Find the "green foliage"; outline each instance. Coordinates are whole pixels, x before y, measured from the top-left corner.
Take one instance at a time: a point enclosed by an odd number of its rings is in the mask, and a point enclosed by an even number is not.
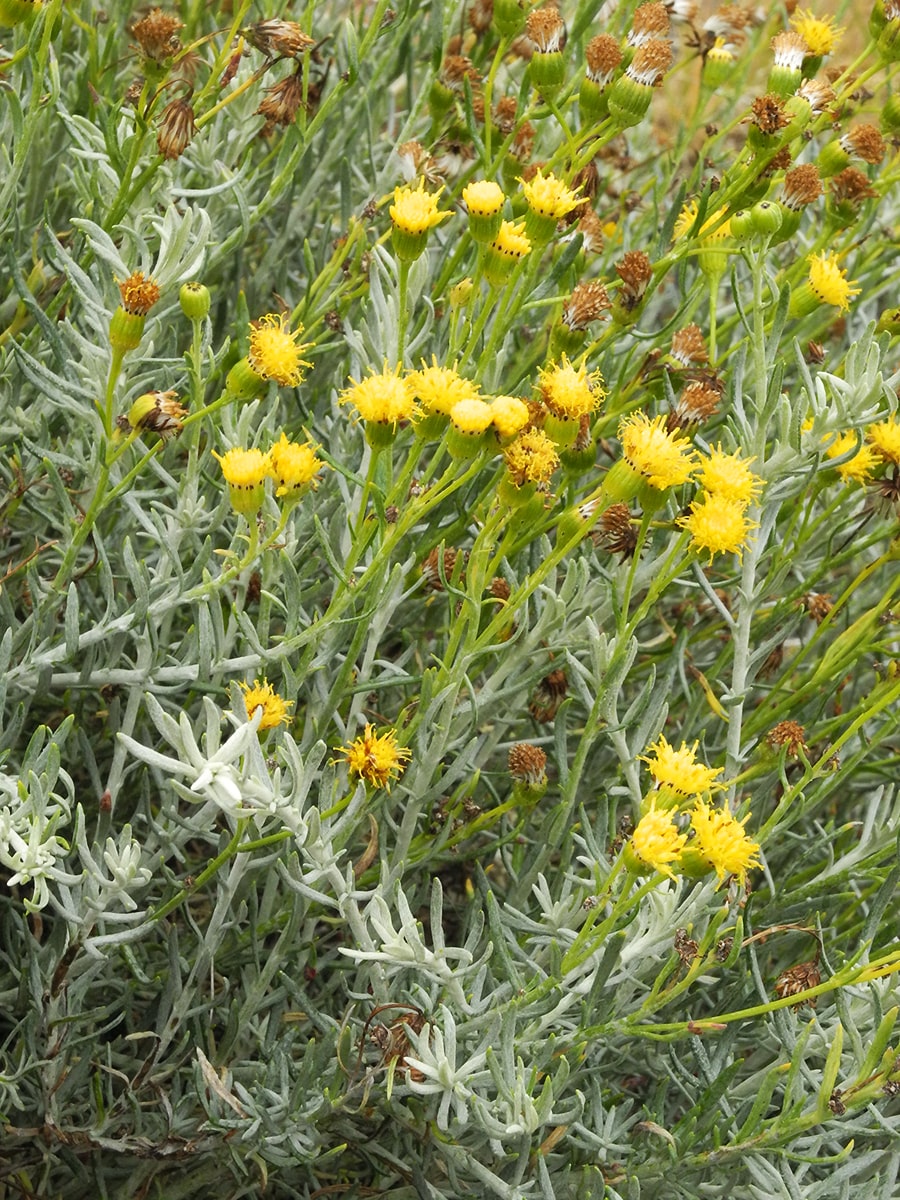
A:
[[[8,30],[0,63],[0,441],[0,1108],[3,1196],[344,1197],[646,1200],[894,1195],[900,1170],[897,1048],[898,616],[897,185],[890,13],[878,4],[858,54],[802,55],[817,105],[789,91],[782,124],[769,44],[784,22],[774,5],[740,30],[698,6],[564,3],[528,24],[536,44],[564,18],[569,37],[542,63],[516,35],[532,5],[473,3],[309,3],[288,14],[184,1],[177,14],[0,0]],[[464,189],[482,179],[502,185],[504,226],[482,243],[470,233]],[[617,85],[612,117],[583,78],[601,49]],[[788,171],[819,162],[824,176],[853,151],[852,166],[815,186]],[[646,24],[675,51],[636,49],[627,36]],[[799,17],[810,43],[832,33]]]

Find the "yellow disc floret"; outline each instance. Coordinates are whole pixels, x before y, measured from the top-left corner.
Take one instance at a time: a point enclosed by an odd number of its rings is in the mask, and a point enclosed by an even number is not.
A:
[[[308,345],[297,343],[303,331],[302,325],[292,332],[288,328],[287,318],[282,314],[267,314],[251,326],[250,345],[248,360],[254,372],[264,379],[271,379],[283,386],[295,386],[301,382],[304,369],[311,365],[301,357]]]
[[[698,474],[699,483],[706,491],[746,506],[756,500],[762,487],[762,480],[751,472],[749,468],[755,458],[741,459],[739,450],[732,454],[724,453],[720,445],[710,451],[709,457],[702,461]]]
[[[678,751],[661,735],[657,743],[649,748],[649,755],[640,757],[648,766],[651,775],[660,788],[665,787],[683,797],[698,795],[723,786],[717,782],[717,777],[722,774],[723,768],[711,768],[696,759],[697,741],[690,747],[683,740]]]
[[[640,819],[628,844],[631,854],[626,856],[626,862],[632,857],[638,861],[632,864],[645,871],[657,871],[674,879],[672,864],[677,864],[687,841],[686,835],[679,831],[670,812],[653,807]]]
[[[456,364],[451,367],[442,367],[437,364],[437,360],[433,357],[431,366],[426,365],[423,360],[422,370],[410,372],[407,378],[415,396],[419,401],[426,412],[448,415],[455,404],[462,400],[479,398],[479,390],[476,384],[460,376],[456,369]]]
[[[314,484],[316,476],[325,464],[316,456],[314,447],[307,443],[297,443],[288,440],[286,434],[282,433],[279,441],[272,446],[269,453],[269,474],[276,484],[276,496],[281,497],[305,490],[309,485]]]
[[[791,18],[790,23],[792,27],[806,42],[812,55],[818,57],[830,54],[844,31],[843,27],[836,27],[833,17],[829,16],[823,18],[817,17],[810,9],[798,9]]]
[[[502,210],[506,198],[502,189],[496,182],[487,180],[470,182],[462,191],[462,199],[470,216],[489,217],[494,216]]]
[[[496,253],[510,260],[521,259],[531,251],[531,243],[524,231],[524,223],[515,223],[507,221],[503,221],[497,236],[491,247]]]
[[[517,396],[496,396],[491,402],[492,421],[497,432],[502,439],[506,439],[514,437],[523,430],[530,420],[530,411],[526,402]]]
[[[870,480],[879,464],[879,458],[871,446],[858,443],[857,435],[853,430],[840,433],[833,438],[826,449],[826,454],[829,459],[841,457],[858,447],[855,454],[836,468],[841,479],[846,483],[864,484]],[[900,452],[900,424],[898,426],[898,452]]]
[[[618,429],[625,461],[653,487],[660,490],[682,484],[691,478],[695,468],[696,454],[685,439],[677,437],[665,429],[666,418],[662,416],[651,418],[642,412],[636,411],[623,418]]]
[[[244,693],[244,703],[248,716],[252,719],[257,709],[262,707],[262,715],[258,727],[260,731],[275,727],[283,723],[289,723],[291,719],[288,709],[293,707],[293,702],[285,701],[267,681],[254,680],[252,685],[245,683],[239,684]]]
[[[530,209],[540,217],[558,220],[580,205],[586,203],[587,197],[580,197],[551,172],[544,176],[541,168],[530,180],[520,180],[523,194]]]
[[[744,504],[717,494],[710,494],[692,502],[690,515],[679,519],[679,524],[691,533],[691,548],[699,553],[710,552],[710,562],[716,553],[736,553],[740,559],[750,533],[756,526],[746,518]]]
[[[832,305],[843,311],[848,310],[850,299],[860,293],[861,289],[852,282],[847,280],[846,272],[839,267],[836,254],[823,253],[810,255],[809,285],[820,303]]]
[[[350,773],[364,780],[372,786],[390,789],[390,785],[402,773],[412,756],[410,750],[397,745],[395,732],[392,728],[381,734],[376,734],[374,726],[367,723],[364,734],[339,751],[349,767]]]
[[[549,482],[560,461],[556,446],[552,440],[541,430],[531,429],[520,434],[503,452],[505,464],[513,483],[518,487],[531,483],[544,485]]]
[[[716,872],[720,882],[728,875],[734,875],[743,885],[748,870],[760,865],[758,857],[759,845],[745,834],[744,825],[751,814],[739,821],[728,810],[715,808],[699,798],[691,814],[691,827],[695,835],[690,845]]]
[[[866,436],[874,451],[883,459],[900,465],[900,419],[895,415],[885,421],[871,426],[867,430]]]
[[[606,394],[599,372],[588,373],[584,365],[575,368],[563,354],[560,362],[540,371],[540,384],[543,400],[549,410],[558,417],[577,421],[596,410]]]
[[[251,490],[260,486],[269,475],[269,457],[257,448],[231,448],[222,456],[212,450],[214,457],[219,461],[225,481],[233,488],[243,490]]]
[[[436,208],[442,188],[436,193],[425,193],[424,188],[424,178],[420,178],[418,187],[414,189],[407,186],[395,188],[394,201],[389,210],[395,228],[406,234],[412,235],[423,234],[451,215],[448,211],[441,212]]]
[[[484,433],[492,423],[493,415],[491,406],[481,398],[462,399],[454,405],[449,415],[453,426],[462,433],[476,435]]]
[[[355,407],[360,418],[365,421],[396,427],[399,422],[413,418],[416,414],[415,396],[410,381],[401,377],[399,368],[391,370],[386,367],[381,373],[374,374],[344,391],[340,398],[340,403],[350,403]]]

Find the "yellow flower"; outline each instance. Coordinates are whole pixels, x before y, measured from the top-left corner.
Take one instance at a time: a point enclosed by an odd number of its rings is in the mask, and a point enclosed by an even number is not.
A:
[[[529,207],[537,216],[557,221],[577,207],[587,201],[587,197],[580,197],[551,172],[544,176],[540,167],[533,177],[527,181],[520,179],[524,196]]]
[[[882,459],[890,461],[896,464],[900,464],[900,419],[895,415],[883,422],[870,426],[866,432],[866,436],[875,451]]]
[[[386,365],[384,371],[359,382],[352,381],[353,385],[342,393],[339,403],[351,403],[362,420],[396,428],[398,422],[411,419],[417,414],[413,389],[408,379],[400,378],[400,368],[389,370]]]
[[[454,405],[450,412],[450,418],[453,425],[461,432],[467,434],[482,434],[491,425],[493,418],[492,408],[488,403],[479,398],[468,398],[461,400]]]
[[[596,410],[606,395],[599,372],[588,373],[583,365],[576,369],[563,354],[560,362],[540,371],[540,383],[543,400],[547,407],[555,416],[565,419],[578,420]]]
[[[340,751],[348,765],[350,773],[363,779],[373,787],[383,787],[390,791],[390,784],[403,773],[406,764],[412,757],[410,749],[397,746],[395,730],[391,729],[382,734],[376,734],[374,726],[367,724],[364,733]]]
[[[506,198],[502,189],[496,182],[487,180],[470,182],[462,191],[462,199],[469,214],[476,217],[489,217],[494,216],[502,210]]]
[[[751,472],[749,468],[755,458],[739,459],[739,448],[734,454],[725,454],[720,445],[710,451],[709,457],[702,461],[698,474],[700,484],[707,492],[746,506],[756,500],[762,487],[762,480]]]
[[[479,398],[479,390],[477,385],[459,375],[455,363],[453,367],[441,367],[434,356],[430,367],[423,362],[421,370],[408,373],[407,380],[415,396],[421,403],[426,412],[442,414],[448,416],[454,405],[461,400]]]
[[[260,731],[275,727],[282,723],[289,723],[291,719],[287,709],[293,707],[293,703],[284,700],[267,681],[254,680],[253,684],[241,683],[240,686],[244,693],[244,702],[248,717],[252,719],[257,708],[262,708],[262,714],[258,728]]]
[[[513,482],[518,488],[528,483],[545,484],[549,482],[560,461],[555,444],[542,430],[532,429],[520,434],[503,452],[506,467]]]
[[[679,525],[691,533],[691,548],[698,552],[710,551],[710,563],[716,553],[736,553],[740,559],[750,532],[756,525],[748,521],[745,515],[745,504],[718,494],[711,494],[692,502],[690,515],[679,519]]]
[[[214,457],[219,461],[225,481],[233,488],[247,491],[260,487],[269,474],[269,457],[257,448],[231,448],[221,457],[216,451],[212,451]]]
[[[451,214],[449,211],[439,212],[437,208],[438,199],[443,188],[433,195],[424,191],[424,178],[420,178],[418,188],[413,190],[410,186],[396,187],[394,194],[394,201],[389,210],[395,228],[408,235],[421,235],[434,227]]]
[[[679,438],[665,429],[666,418],[662,416],[651,418],[641,411],[636,411],[621,419],[618,431],[625,461],[653,487],[660,490],[679,485],[690,479],[695,469],[696,453],[683,438]]]
[[[748,870],[759,865],[758,853],[760,846],[747,836],[743,828],[750,815],[738,822],[728,810],[712,808],[706,801],[698,799],[691,815],[691,827],[696,835],[690,846],[716,871],[720,882],[728,875],[734,875],[740,883],[744,884]]]
[[[722,220],[724,209],[718,209],[706,218],[695,236],[706,241],[716,241],[723,240],[731,236],[730,219]],[[693,227],[698,215],[699,207],[697,200],[690,200],[684,204],[674,226],[673,233],[673,240],[677,241],[687,236]],[[712,229],[716,226],[714,232],[706,232]]]
[[[491,249],[504,258],[511,260],[521,259],[531,251],[531,242],[525,234],[523,222],[517,223],[503,221],[496,239],[491,244]]]
[[[871,477],[879,464],[879,458],[871,447],[863,444],[850,459],[837,467],[838,474],[845,483],[854,483],[865,484]],[[857,437],[855,431],[845,431],[835,436],[825,450],[829,459],[837,458],[853,450],[857,443]],[[900,449],[900,437],[898,437],[898,449]]]
[[[802,36],[809,47],[811,54],[818,57],[831,53],[837,41],[844,32],[844,28],[835,26],[833,17],[817,18],[810,9],[798,9],[791,18],[790,23],[794,30]]]
[[[527,403],[517,396],[496,396],[491,402],[492,422],[499,436],[503,439],[508,439],[514,437],[523,430],[530,420],[530,413]]]
[[[302,491],[315,482],[315,477],[324,465],[316,456],[314,448],[308,443],[289,442],[286,435],[283,431],[279,441],[272,446],[269,452],[269,474],[276,484],[276,496],[281,497],[291,495]]]
[[[679,861],[687,840],[686,835],[680,832],[675,824],[671,813],[651,807],[638,823],[628,843],[628,849],[637,861],[634,865],[640,869],[657,871],[669,877],[675,878],[671,865]],[[629,854],[626,860],[632,865]]]
[[[846,272],[839,267],[837,257],[834,253],[824,253],[809,256],[810,267],[809,276],[809,285],[820,303],[832,305],[843,311],[848,310],[850,298],[859,294],[861,289],[846,279]]]
[[[302,325],[292,332],[287,329],[288,319],[282,314],[267,314],[252,324],[250,336],[249,363],[254,372],[263,379],[272,379],[282,386],[296,386],[303,379],[303,368],[308,368],[311,364],[302,358],[303,351],[309,348],[309,344],[297,344],[303,330]]]
[[[710,768],[696,759],[697,741],[690,748],[684,740],[677,751],[662,734],[657,743],[649,748],[649,756],[639,756],[648,766],[650,773],[659,788],[665,788],[681,797],[698,796],[713,789],[723,787],[716,781],[724,768]]]

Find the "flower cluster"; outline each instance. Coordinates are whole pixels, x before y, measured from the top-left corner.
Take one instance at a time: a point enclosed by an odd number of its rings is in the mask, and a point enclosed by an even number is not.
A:
[[[718,781],[723,769],[709,767],[696,759],[697,742],[690,748],[684,741],[677,750],[662,736],[644,757],[655,784],[644,799],[641,816],[625,848],[625,864],[637,874],[660,873],[674,879],[676,872],[690,878],[698,878],[714,870],[720,882],[733,875],[742,886],[746,881],[747,872],[758,865],[759,844],[746,835],[744,828],[750,814],[739,820],[724,806],[714,806],[707,797],[722,786]]]
[[[754,458],[741,459],[739,449],[733,453],[725,453],[720,445],[711,450],[698,468],[698,479],[702,488],[701,493],[692,501],[689,514],[679,519],[679,524],[691,533],[691,548],[698,553],[709,553],[711,562],[716,553],[736,553],[740,558],[750,533],[755,526],[746,515],[748,508],[757,500],[762,488],[762,480],[750,471]]]
[[[213,450],[213,455],[219,462],[234,510],[249,518],[259,512],[263,502],[266,480],[274,481],[276,497],[286,505],[294,504],[317,484],[317,476],[325,464],[316,456],[314,445],[289,441],[283,431],[278,441],[266,452],[254,447],[247,449],[240,447],[231,448],[222,455]]]

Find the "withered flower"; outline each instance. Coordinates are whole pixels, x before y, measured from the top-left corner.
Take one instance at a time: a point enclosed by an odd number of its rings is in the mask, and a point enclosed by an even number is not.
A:
[[[315,45],[314,39],[308,36],[296,22],[274,18],[253,24],[242,30],[243,37],[269,58],[280,57],[299,58],[306,50]]]
[[[816,959],[793,966],[785,970],[779,975],[775,985],[776,995],[780,998],[796,995],[806,989],[816,987],[821,981],[821,974]],[[807,1003],[814,1008],[816,1001],[814,996],[807,1001],[801,1001],[793,1007],[798,1008]]]
[[[626,310],[632,310],[640,304],[653,275],[650,257],[644,251],[628,251],[614,267],[622,282],[617,297]]]
[[[177,34],[184,26],[179,18],[158,8],[154,8],[144,17],[132,24],[130,31],[137,41],[141,52],[145,58],[161,64],[176,54],[183,46]]]
[[[520,742],[509,748],[508,755],[508,769],[513,779],[533,786],[546,782],[546,773],[547,755],[541,748],[529,743]]]
[[[689,325],[673,333],[671,352],[674,359],[685,368],[706,363],[708,359],[708,352],[702,332],[699,326],[694,323]]]
[[[627,504],[619,502],[612,505],[603,512],[599,519],[597,528],[593,534],[594,544],[612,554],[618,554],[622,560],[630,558],[634,553],[637,543],[637,529]]]
[[[590,323],[603,317],[605,310],[610,307],[610,301],[604,285],[598,281],[590,281],[577,285],[563,306],[562,320],[572,331],[585,331]]]
[[[446,548],[442,551],[437,546],[430,551],[420,568],[429,590],[440,592],[444,590],[441,569],[443,569],[443,579],[449,580],[453,573],[460,551],[452,547]]]
[[[301,74],[297,71],[266,90],[266,95],[255,112],[263,116],[271,123],[282,126],[287,126],[293,123],[299,109],[303,103],[303,82]]]
[[[712,376],[711,378],[694,380],[687,385],[667,418],[666,429],[670,433],[678,429],[685,429],[694,425],[701,425],[718,411],[722,393],[721,384]]]
[[[820,173],[816,165],[812,163],[808,163],[796,167],[788,171],[784,177],[782,199],[785,206],[795,211],[807,206],[821,196],[823,191]]]
[[[768,93],[755,99],[751,106],[751,123],[763,134],[767,136],[774,136],[781,129],[789,124],[789,117],[786,111],[784,101],[781,97],[774,93]]]
[[[186,98],[179,98],[172,101],[162,110],[157,138],[158,151],[165,159],[178,159],[191,141],[196,131],[194,108]]]
[[[529,711],[534,720],[540,723],[552,723],[567,694],[568,683],[565,671],[560,668],[553,671],[540,681],[533,694],[529,707]]]
[[[785,747],[788,756],[796,758],[801,753],[806,754],[808,749],[805,739],[805,728],[796,721],[788,719],[777,723],[767,734],[765,739],[769,746],[775,749]]]

